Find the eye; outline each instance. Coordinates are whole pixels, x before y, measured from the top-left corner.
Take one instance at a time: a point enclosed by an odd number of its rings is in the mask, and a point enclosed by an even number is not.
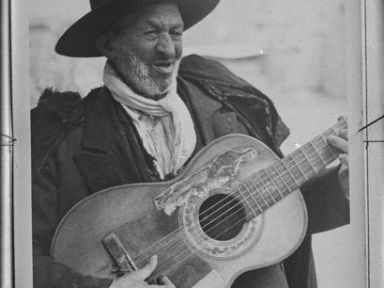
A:
[[[152,37],[156,37],[157,35],[157,31],[155,30],[147,30],[143,33],[145,36]]]
[[[175,30],[173,30],[169,33],[173,36],[176,37],[182,37],[183,35],[183,30],[179,29]]]

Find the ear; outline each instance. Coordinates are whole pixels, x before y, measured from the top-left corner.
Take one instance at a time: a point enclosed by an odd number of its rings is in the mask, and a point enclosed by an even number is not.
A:
[[[102,33],[96,40],[96,44],[95,42],[96,47],[101,54],[105,56],[107,56],[112,50],[112,48],[110,44],[109,38],[107,34],[108,33]]]

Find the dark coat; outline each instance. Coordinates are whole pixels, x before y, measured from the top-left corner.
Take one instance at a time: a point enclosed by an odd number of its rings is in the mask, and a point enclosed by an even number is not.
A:
[[[50,243],[56,227],[60,220],[71,207],[85,197],[104,188],[127,183],[158,181],[158,176],[153,166],[151,158],[143,148],[134,126],[119,104],[114,101],[105,87],[93,90],[86,98],[81,100],[78,94],[47,91],[42,96],[38,106],[32,112],[33,227],[34,287],[108,287],[110,280],[84,276],[74,272],[69,268],[52,260],[49,256]],[[288,134],[288,130],[281,121],[271,101],[259,91],[233,74],[222,65],[197,56],[183,58],[178,79],[178,92],[191,112],[198,138],[196,152],[212,140],[229,133],[243,133],[256,137],[265,143],[280,156],[282,156],[278,147]],[[349,222],[348,203],[338,188],[336,174],[333,170],[301,188],[307,205],[309,218],[308,234],[300,248],[282,264],[272,266],[243,274],[235,283],[235,287],[256,287],[260,288],[283,287],[300,288],[315,288],[316,283],[311,252],[310,234],[334,228]]]

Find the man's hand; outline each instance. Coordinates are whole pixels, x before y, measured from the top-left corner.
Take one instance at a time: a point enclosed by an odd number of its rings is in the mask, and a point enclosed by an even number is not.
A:
[[[109,288],[141,288],[146,287],[155,288],[159,287],[166,288],[176,288],[166,276],[161,276],[158,280],[158,284],[151,285],[146,282],[145,283],[145,279],[149,277],[155,269],[157,265],[157,256],[153,256],[145,267],[136,271],[130,273],[114,280]]]
[[[344,194],[349,199],[349,181],[348,177],[349,173],[348,164],[348,132],[347,128],[340,130],[337,135],[332,135],[328,137],[328,143],[334,147],[339,151],[338,158],[341,162],[341,166],[338,172],[338,177],[340,186]],[[347,119],[343,117],[339,117],[339,121],[343,119],[345,120]]]

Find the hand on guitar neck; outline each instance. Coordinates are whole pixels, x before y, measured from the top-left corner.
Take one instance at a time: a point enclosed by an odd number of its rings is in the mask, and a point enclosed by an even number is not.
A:
[[[157,256],[152,256],[148,264],[142,268],[136,271],[130,273],[119,278],[115,279],[109,287],[110,288],[140,288],[144,287],[149,288],[147,287],[155,288],[159,287],[166,288],[176,288],[173,284],[166,276],[162,276],[157,279],[158,284],[149,284],[145,281],[152,273],[156,269],[157,263]]]
[[[328,137],[328,142],[331,146],[335,147],[338,151],[338,158],[341,164],[341,166],[338,172],[338,178],[340,186],[344,194],[349,199],[349,181],[348,177],[349,173],[348,164],[348,132],[347,128],[343,128],[345,129],[340,130],[337,135],[332,135]],[[346,121],[346,117],[340,117],[338,121]]]

